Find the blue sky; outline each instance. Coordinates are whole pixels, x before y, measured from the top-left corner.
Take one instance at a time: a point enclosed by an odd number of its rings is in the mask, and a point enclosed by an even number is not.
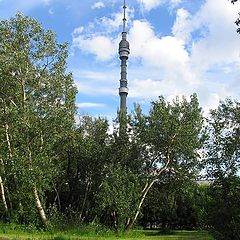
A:
[[[169,101],[177,95],[186,97],[195,92],[198,94],[200,102],[206,112],[211,108],[215,108],[220,100],[230,96],[235,99],[240,100],[240,35],[236,34],[234,22],[240,10],[240,3],[233,5],[227,0],[126,0],[128,21],[127,26],[131,52],[129,57],[128,70],[129,93],[128,98],[128,111],[132,111],[134,102],[141,104],[144,110],[148,109],[151,101],[155,100],[160,95],[164,95]],[[119,104],[118,90],[120,75],[120,61],[118,57],[118,44],[121,37],[122,21],[122,8],[123,0],[0,0],[0,19],[9,18],[19,11],[38,20],[45,29],[51,29],[55,31],[60,42],[69,42],[70,56],[68,60],[69,71],[73,72],[74,80],[79,92],[77,96],[77,106],[80,114],[89,114],[93,116],[106,116],[110,119],[114,118]]]

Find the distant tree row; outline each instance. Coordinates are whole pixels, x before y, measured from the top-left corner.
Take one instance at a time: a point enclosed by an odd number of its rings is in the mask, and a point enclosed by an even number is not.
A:
[[[239,239],[240,207],[238,203],[240,182],[238,175],[240,147],[240,103],[228,99],[220,103],[217,109],[210,112],[209,117],[205,119],[196,95],[168,102],[162,96],[153,102],[148,113],[144,115],[139,104],[135,106],[135,110],[127,116],[120,113],[116,119],[113,132],[109,132],[109,122],[104,118],[93,118],[89,116],[81,116],[79,124],[75,123],[76,110],[75,101],[76,91],[71,74],[66,71],[67,45],[58,43],[53,32],[44,30],[36,20],[17,14],[13,19],[0,21],[0,196],[0,217],[2,221],[36,226],[45,228],[73,220],[80,224],[100,224],[116,231],[123,230],[127,231],[137,224],[147,228],[159,228],[163,229],[174,228],[190,229],[197,228],[213,228],[217,239]],[[211,185],[198,186],[196,179],[203,174],[212,181]]]

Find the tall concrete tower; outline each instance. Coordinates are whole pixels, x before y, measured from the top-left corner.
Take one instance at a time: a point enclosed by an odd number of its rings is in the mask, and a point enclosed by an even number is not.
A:
[[[119,57],[121,61],[121,75],[119,92],[120,98],[120,111],[125,113],[127,112],[127,108],[126,99],[128,94],[127,79],[127,64],[128,56],[130,52],[129,46],[129,42],[127,41],[126,22],[126,4],[125,0],[124,0],[123,13],[123,25],[122,38],[119,44]]]

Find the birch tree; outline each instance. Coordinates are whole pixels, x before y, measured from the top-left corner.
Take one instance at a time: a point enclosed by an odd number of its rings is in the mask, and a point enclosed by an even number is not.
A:
[[[240,167],[240,107],[240,103],[236,101],[229,99],[224,100],[226,101],[222,101],[217,109],[211,111],[208,128],[210,138],[207,145],[207,163],[209,176],[213,178],[225,177],[230,176],[237,175]]]
[[[106,168],[106,176],[101,185],[100,193],[98,195],[98,204],[104,215],[101,219],[117,231],[122,227],[126,231],[132,228],[139,216],[144,202],[149,192],[155,184],[160,181],[164,181],[164,178],[170,174],[177,179],[194,178],[200,167],[198,160],[200,159],[199,151],[202,147],[205,135],[203,128],[203,122],[202,111],[198,102],[197,96],[193,94],[188,101],[185,97],[181,100],[177,98],[172,102],[168,102],[162,97],[152,103],[148,114],[143,114],[140,106],[136,105],[134,113],[130,116],[126,116],[123,120],[124,122],[117,125],[110,141],[108,159],[109,164]]]
[[[137,200],[133,216],[127,221],[126,230],[130,229],[138,218],[144,201],[148,193],[152,187],[160,178],[163,173],[170,172],[176,176],[184,176],[193,177],[198,169],[199,152],[198,151],[202,146],[204,140],[202,111],[198,102],[197,96],[195,94],[191,96],[189,102],[185,97],[181,101],[177,98],[171,103],[165,101],[164,97],[159,97],[159,99],[152,103],[150,111],[148,115],[142,113],[140,106],[137,106],[135,110],[135,117],[132,123],[132,138],[131,142],[136,146],[135,149],[137,158],[133,161],[138,164],[139,167],[134,166],[135,171],[141,178],[141,183],[142,187]]]
[[[2,114],[1,119],[1,123],[2,141],[1,154],[3,164],[5,171],[6,184],[9,188],[13,210],[23,209],[24,214],[23,219],[26,219],[28,214],[24,209],[37,208],[40,219],[43,225],[47,225],[47,220],[43,202],[44,191],[49,188],[54,177],[57,173],[56,164],[57,159],[52,150],[53,146],[58,142],[66,131],[73,126],[75,109],[74,105],[76,90],[74,86],[71,74],[66,72],[66,61],[68,54],[66,43],[60,44],[56,41],[55,34],[51,31],[45,31],[36,20],[18,14],[9,20],[4,20],[0,22],[0,105]]]

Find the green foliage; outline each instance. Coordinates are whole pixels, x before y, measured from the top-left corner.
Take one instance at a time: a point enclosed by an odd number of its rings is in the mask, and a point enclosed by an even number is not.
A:
[[[240,102],[235,102],[230,99],[226,99],[226,101],[220,103],[219,107],[211,112],[211,116],[209,120],[209,135],[210,137],[208,142],[207,151],[208,154],[207,163],[209,166],[208,173],[209,171],[210,176],[217,178],[236,174],[239,168],[240,164]]]
[[[240,185],[239,177],[236,176],[239,170],[240,162],[240,106],[239,102],[233,101],[231,99],[227,99],[221,102],[219,106],[216,110],[211,111],[211,116],[209,120],[209,136],[210,136],[207,147],[207,154],[208,173],[210,177],[214,178],[214,182],[210,188],[209,192],[208,211],[208,220],[213,229],[214,235],[216,239],[240,239],[240,233],[239,231],[240,227],[240,218],[239,220],[240,213],[238,204],[239,200],[239,189]]]
[[[58,172],[57,155],[53,155],[53,147],[64,135],[68,130],[72,128],[74,121],[76,88],[73,85],[72,75],[66,72],[66,60],[68,53],[66,44],[60,44],[56,41],[54,32],[49,31],[45,31],[36,20],[26,17],[21,14],[17,14],[13,19],[0,21],[0,111],[2,114],[0,116],[0,134],[2,142],[0,155],[1,163],[1,175],[4,180],[4,185],[8,192],[7,203],[12,215],[19,215],[19,218],[13,218],[21,223],[35,222],[36,218],[30,209],[35,210],[36,199],[33,196],[33,189],[37,187],[37,192],[40,202],[44,203],[44,192],[52,187],[52,183]]]
[[[235,176],[229,176],[229,177],[218,179],[210,186],[209,192],[210,200],[208,206],[208,218],[209,224],[212,228],[215,239],[220,240],[236,240],[240,239],[240,208],[239,204],[240,192],[240,178]]]
[[[161,181],[164,177],[163,173],[168,172],[177,178],[193,177],[199,169],[198,161],[199,157],[198,151],[201,147],[204,141],[203,122],[202,113],[196,95],[192,95],[189,102],[184,97],[181,101],[178,99],[170,103],[165,101],[161,96],[158,101],[153,102],[148,116],[143,114],[140,106],[136,106],[133,116],[120,116],[120,129],[114,133],[111,146],[112,159],[114,163],[120,164],[125,169],[137,177],[139,188],[135,190],[139,193],[131,196],[131,191],[128,191],[132,204],[132,212],[127,220],[126,229],[130,228],[136,220],[141,210],[142,205],[146,197],[154,182]],[[123,190],[123,199],[126,198],[128,203],[130,199],[125,197]],[[128,189],[127,180],[125,180],[125,188]],[[110,198],[114,195],[114,191]]]
[[[65,214],[70,218],[74,218],[78,221],[90,222],[94,220],[96,213],[95,208],[96,210],[95,196],[98,192],[102,181],[105,176],[105,168],[108,161],[108,145],[109,137],[107,132],[108,130],[108,123],[106,119],[100,118],[92,118],[88,116],[81,117],[80,125],[73,130],[68,132],[68,136],[65,137],[62,142],[55,146],[55,152],[59,155],[59,159],[61,163],[61,173],[57,179],[56,186],[58,195],[60,200],[58,201],[56,197],[56,191],[52,191],[49,195],[49,203],[50,205],[54,204]]]
[[[100,187],[99,194],[98,192],[97,199],[98,199],[97,203],[101,212],[103,214],[101,218],[104,223],[109,225],[116,230],[120,229],[124,227],[126,223],[126,219],[131,217],[134,212],[135,205],[134,200],[138,199],[139,190],[140,188],[138,179],[136,174],[134,174],[128,169],[124,168],[120,165],[109,165],[108,168],[107,174]]]
[[[203,130],[203,121],[202,112],[198,102],[197,96],[194,93],[188,102],[184,97],[181,102],[178,98],[172,102],[166,102],[164,98],[160,96],[157,101],[153,102],[150,110],[149,115],[142,114],[140,107],[137,105],[135,112],[135,118],[133,123],[134,129],[134,136],[138,141],[140,147],[141,145],[141,152],[140,156],[143,156],[145,162],[144,164],[148,174],[154,175],[158,175],[160,167],[167,167],[168,169],[172,168],[174,173],[184,176],[185,174],[189,175],[191,173],[194,175],[198,170],[199,151],[205,139],[205,134]]]
[[[203,228],[203,229],[207,226],[206,217],[207,191],[208,187],[203,185],[204,186],[199,186],[195,181],[187,179],[175,179],[170,176],[164,176],[169,181],[158,183],[154,185],[152,190],[147,197],[143,207],[142,216],[140,223],[146,228],[159,228],[163,230],[176,229],[190,229]]]

